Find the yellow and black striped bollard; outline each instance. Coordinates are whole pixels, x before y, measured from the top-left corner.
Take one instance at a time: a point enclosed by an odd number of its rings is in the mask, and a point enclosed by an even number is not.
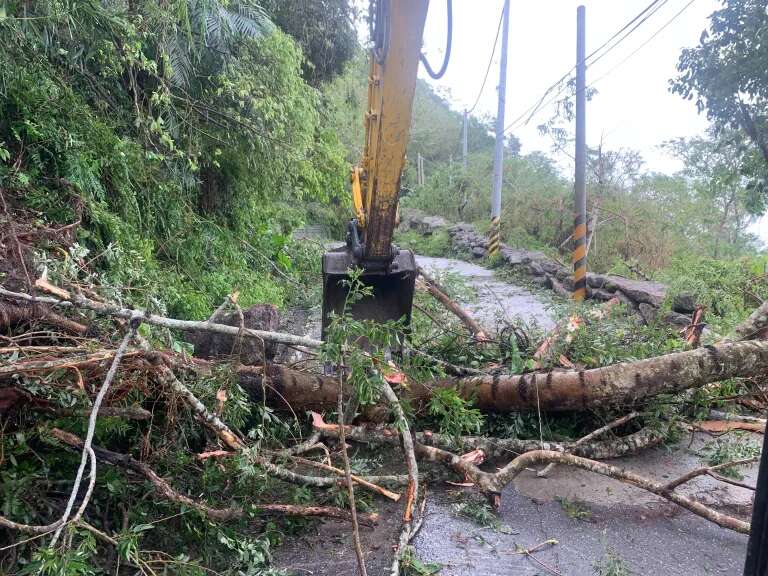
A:
[[[492,217],[491,224],[491,228],[489,234],[488,253],[491,258],[499,253],[500,241],[500,232],[499,228],[500,218],[498,217]]]
[[[573,300],[580,302],[584,300],[586,296],[586,241],[587,227],[584,215],[578,214],[575,218],[573,253],[572,257],[574,270],[573,277],[574,285]]]

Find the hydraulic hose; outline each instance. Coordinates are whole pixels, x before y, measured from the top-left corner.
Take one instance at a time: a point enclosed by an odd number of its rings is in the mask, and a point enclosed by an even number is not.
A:
[[[446,50],[442,65],[437,72],[434,71],[423,53],[419,56],[422,63],[429,76],[434,79],[440,79],[445,73],[447,69],[451,54],[453,21],[452,16],[452,0],[447,0],[447,27]]]

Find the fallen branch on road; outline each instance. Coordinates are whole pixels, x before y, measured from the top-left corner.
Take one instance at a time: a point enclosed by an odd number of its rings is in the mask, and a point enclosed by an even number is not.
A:
[[[161,497],[196,510],[212,520],[221,521],[227,521],[245,517],[249,511],[270,514],[275,514],[293,516],[324,516],[348,520],[352,517],[349,512],[338,507],[316,506],[304,506],[289,504],[251,504],[249,510],[239,507],[215,508],[184,495],[177,491],[146,464],[137,460],[128,454],[121,454],[101,448],[93,447],[97,459],[139,473],[149,481]],[[59,429],[53,429],[51,433],[53,437],[70,446],[77,449],[82,449],[83,441],[75,435]],[[367,524],[374,524],[378,519],[378,514],[363,514],[358,516]]]
[[[745,534],[749,534],[749,523],[718,512],[695,500],[669,489],[664,485],[629,471],[593,460],[569,454],[547,450],[533,450],[518,456],[505,466],[494,473],[485,472],[473,463],[451,452],[432,446],[415,443],[415,453],[422,459],[442,464],[450,468],[473,483],[498,507],[500,503],[502,489],[511,482],[524,470],[532,467],[537,464],[560,464],[573,466],[603,475],[653,493],[723,527]],[[314,428],[327,435],[334,436],[339,434],[337,425],[320,423],[315,419]],[[355,431],[351,426],[347,430],[348,437],[352,438]]]
[[[617,419],[595,430],[576,441],[573,445],[574,449],[585,444],[597,437],[630,421],[639,416],[639,412],[631,412],[631,413]],[[546,477],[556,465],[555,463],[551,463],[537,473],[537,477]]]
[[[574,442],[557,442],[535,439],[497,438],[474,436],[464,436],[457,438],[453,436],[426,431],[413,434],[415,441],[426,446],[432,446],[448,450],[454,449],[464,452],[481,449],[488,458],[506,458],[539,449],[569,453],[598,460],[622,457],[661,443],[669,430],[646,427],[628,435],[607,441],[588,441],[579,445]],[[386,426],[353,426],[347,425],[345,430],[348,439],[364,443],[393,444],[398,442],[398,432],[394,428]],[[312,425],[315,430],[325,436],[337,438],[338,432],[337,425],[326,424],[320,414],[312,412]]]
[[[488,334],[471,315],[462,308],[448,296],[444,288],[422,268],[418,267],[419,274],[423,280],[422,284],[425,290],[441,303],[461,321],[469,330],[478,341],[483,341],[488,339]]]

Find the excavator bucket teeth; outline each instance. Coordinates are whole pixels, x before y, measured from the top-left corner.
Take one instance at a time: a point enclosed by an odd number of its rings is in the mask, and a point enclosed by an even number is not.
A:
[[[380,269],[365,268],[360,278],[365,285],[372,287],[372,296],[366,297],[351,304],[349,310],[354,318],[362,320],[372,320],[383,323],[392,320],[403,320],[406,328],[410,326],[417,267],[413,253],[408,250],[399,250],[390,264]],[[322,336],[324,340],[333,312],[339,316],[343,311],[348,292],[348,271],[355,266],[355,259],[347,247],[324,253],[322,260],[323,287],[322,324]]]

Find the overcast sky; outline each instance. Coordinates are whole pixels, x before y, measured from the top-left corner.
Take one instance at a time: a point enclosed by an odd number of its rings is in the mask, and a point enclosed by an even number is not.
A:
[[[721,5],[717,0],[662,0],[662,6],[629,36],[587,70],[587,84],[593,83],[598,92],[587,106],[587,145],[596,146],[602,140],[606,148],[632,148],[641,151],[649,170],[672,173],[681,167],[680,163],[658,147],[663,141],[702,134],[708,126],[705,116],[698,114],[694,103],[669,92],[669,80],[676,75],[676,65],[681,49],[697,45],[701,33],[708,25],[708,16]],[[645,8],[651,0],[511,0],[505,125],[537,102],[546,89],[575,64],[576,8],[582,4],[586,6],[586,50],[588,55]],[[453,0],[454,27],[451,59],[445,76],[438,81],[429,80],[438,91],[446,96],[457,111],[473,105],[480,89],[493,45],[504,0]],[[446,30],[446,0],[431,0],[424,36],[424,50],[435,69],[439,67],[444,51]],[[539,135],[536,127],[553,115],[553,104],[541,109],[529,124],[512,131],[521,141],[523,153],[539,150],[551,152],[551,140]],[[495,117],[501,43],[499,39],[489,76],[474,114]],[[768,218],[754,229],[768,242]],[[429,79],[421,66],[419,76]]]

